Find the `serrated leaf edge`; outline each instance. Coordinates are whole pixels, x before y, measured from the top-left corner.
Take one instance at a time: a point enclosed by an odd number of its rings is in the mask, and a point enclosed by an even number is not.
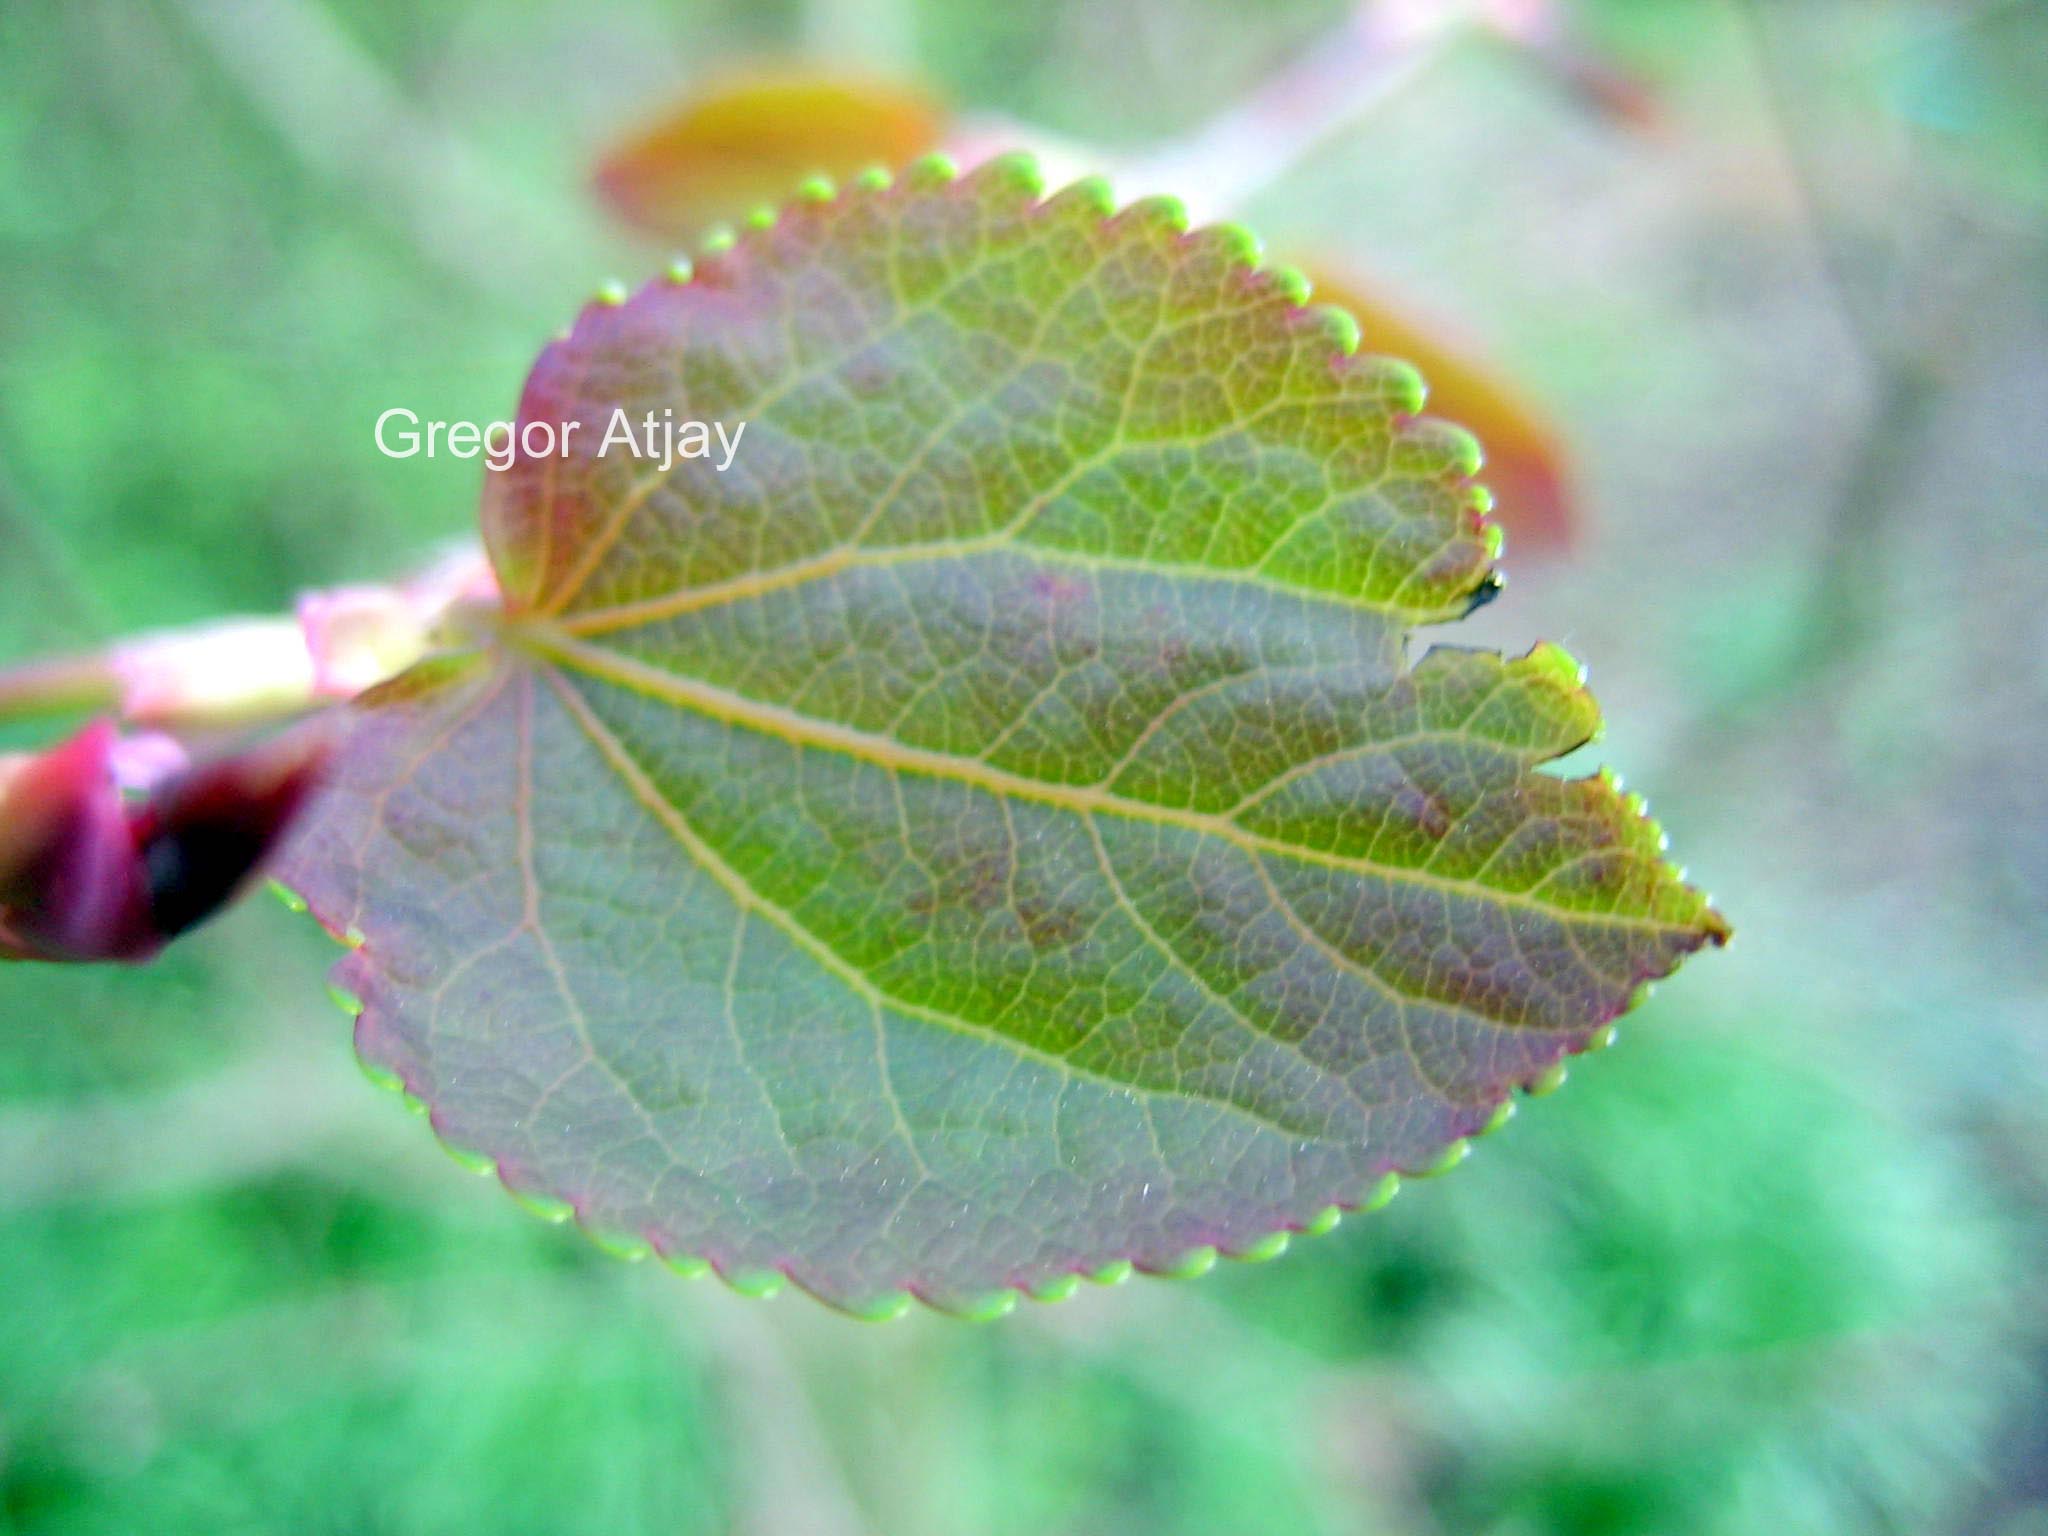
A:
[[[696,258],[681,252],[634,292],[613,281],[602,286],[554,341],[571,341],[591,312],[615,309],[651,290],[691,285],[703,281],[705,263],[730,254],[748,240],[770,234],[792,209],[818,209],[850,197],[883,195],[896,188],[936,189],[964,180],[1006,181],[1029,196],[1034,212],[1066,199],[1085,203],[1106,223],[1122,220],[1159,222],[1184,242],[1207,242],[1248,277],[1264,279],[1287,301],[1294,317],[1314,320],[1338,358],[1368,363],[1399,391],[1406,407],[1390,411],[1390,434],[1394,447],[1434,444],[1459,460],[1451,489],[1459,496],[1488,557],[1466,588],[1452,594],[1441,608],[1407,609],[1388,602],[1411,628],[1455,622],[1497,595],[1506,583],[1498,564],[1505,550],[1506,530],[1491,518],[1495,498],[1477,479],[1485,461],[1481,444],[1464,426],[1426,414],[1428,386],[1420,371],[1399,356],[1360,352],[1362,337],[1357,319],[1341,306],[1312,302],[1312,283],[1297,267],[1265,262],[1263,242],[1245,225],[1229,221],[1191,227],[1184,203],[1169,195],[1148,195],[1118,207],[1106,178],[1085,176],[1048,195],[1035,155],[1016,150],[985,159],[964,175],[950,156],[934,152],[910,163],[899,176],[878,165],[858,174],[842,187],[826,177],[809,177],[782,208],[759,206],[739,225],[716,223],[699,236]]]
[[[363,1044],[369,1012],[363,998],[330,983],[329,996],[355,1025],[353,1054],[366,1082],[395,1098],[426,1125],[436,1145],[460,1168],[477,1177],[495,1179],[516,1206],[548,1225],[572,1224],[592,1246],[626,1263],[654,1258],[683,1279],[714,1275],[736,1294],[766,1301],[791,1284],[831,1309],[863,1321],[886,1322],[902,1316],[917,1302],[942,1315],[972,1322],[992,1321],[1011,1312],[1021,1298],[1047,1305],[1072,1298],[1084,1282],[1105,1287],[1120,1285],[1136,1273],[1163,1280],[1193,1280],[1209,1273],[1221,1258],[1240,1263],[1264,1263],[1285,1254],[1295,1237],[1321,1238],[1336,1229],[1346,1215],[1369,1215],[1387,1207],[1407,1181],[1439,1177],[1465,1162],[1476,1140],[1491,1136],[1514,1118],[1516,1102],[1512,1089],[1494,1104],[1487,1119],[1470,1134],[1450,1142],[1430,1165],[1387,1171],[1357,1198],[1337,1201],[1231,1251],[1201,1244],[1163,1264],[1145,1265],[1125,1256],[1090,1269],[1074,1268],[1033,1284],[1018,1283],[963,1301],[943,1303],[906,1286],[862,1302],[823,1295],[784,1268],[722,1267],[710,1259],[663,1245],[654,1232],[625,1230],[588,1219],[571,1200],[520,1183],[492,1156],[449,1139],[427,1103],[399,1074],[368,1056]],[[1570,1057],[1606,1049],[1617,1036],[1611,1019],[1544,1071],[1517,1086],[1526,1097],[1547,1096],[1563,1083]],[[307,917],[338,945],[353,952],[365,947],[358,934],[333,930],[314,915],[304,895],[275,880],[272,888],[289,912]],[[1653,992],[1653,983],[1639,985],[1623,1012],[1631,1011]]]

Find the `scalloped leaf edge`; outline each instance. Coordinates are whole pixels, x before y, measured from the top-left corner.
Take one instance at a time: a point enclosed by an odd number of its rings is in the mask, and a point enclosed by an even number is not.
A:
[[[1170,1280],[1199,1279],[1225,1258],[1242,1263],[1264,1263],[1285,1253],[1295,1236],[1326,1236],[1346,1217],[1383,1210],[1408,1180],[1438,1177],[1465,1162],[1475,1140],[1492,1135],[1514,1117],[1514,1087],[1503,1093],[1478,1128],[1452,1141],[1428,1166],[1388,1171],[1354,1199],[1341,1199],[1231,1252],[1200,1245],[1160,1265],[1115,1258],[1091,1270],[1072,1269],[1037,1284],[1005,1286],[963,1301],[944,1303],[905,1286],[861,1302],[822,1295],[784,1268],[722,1267],[706,1257],[663,1247],[654,1233],[622,1231],[588,1220],[572,1200],[516,1183],[492,1156],[450,1142],[426,1102],[399,1076],[364,1054],[366,1002],[337,984],[329,984],[330,997],[355,1024],[355,1057],[366,1078],[425,1121],[436,1143],[458,1166],[476,1176],[494,1178],[518,1206],[549,1225],[572,1223],[593,1246],[628,1263],[653,1257],[684,1279],[713,1274],[736,1294],[768,1300],[791,1284],[835,1312],[866,1321],[893,1321],[918,1303],[941,1315],[982,1323],[1009,1314],[1021,1298],[1049,1305],[1076,1295],[1083,1281],[1102,1287],[1121,1285],[1134,1273]],[[1312,303],[1310,282],[1297,268],[1262,265],[1263,244],[1252,230],[1234,221],[1190,228],[1185,205],[1172,196],[1147,196],[1118,209],[1106,179],[1086,176],[1048,196],[1035,157],[1014,151],[979,163],[972,175],[1010,178],[1040,205],[1062,197],[1086,200],[1103,219],[1156,217],[1184,238],[1222,242],[1248,274],[1268,277],[1300,314],[1315,314],[1340,357],[1356,357],[1362,341],[1357,319],[1338,306]],[[1489,553],[1459,613],[1409,621],[1412,628],[1453,621],[1498,595],[1506,581],[1497,564],[1504,552],[1505,531],[1489,518],[1494,498],[1475,478],[1484,462],[1481,445],[1464,427],[1422,414],[1428,388],[1419,371],[1399,357],[1374,357],[1372,361],[1405,380],[1410,409],[1393,415],[1396,437],[1430,436],[1459,454],[1462,493]],[[950,156],[935,152],[912,162],[898,177],[878,165],[855,175],[843,190],[825,177],[811,177],[796,188],[791,204],[828,204],[846,192],[881,193],[898,184],[937,188],[957,181],[962,173]],[[1601,1021],[1545,1071],[1516,1086],[1529,1097],[1549,1095],[1564,1083],[1570,1058],[1608,1048],[1617,1036],[1613,1018]],[[699,239],[699,257],[716,259],[750,235],[774,229],[782,210],[764,206],[749,214],[744,231],[716,224]],[[1538,641],[1519,660],[1551,669],[1571,690],[1583,693],[1587,669],[1556,642]],[[308,916],[344,949],[363,950],[367,942],[359,930],[332,928],[292,887],[273,879],[268,886],[289,911]],[[1603,766],[1594,773],[1665,849],[1669,840],[1639,793],[1624,793],[1620,775]],[[629,303],[633,293],[616,280],[602,284],[560,337],[568,337],[587,312]],[[679,254],[642,288],[697,282],[701,261]],[[1702,890],[1706,945],[1725,946],[1733,931]],[[1639,1007],[1655,988],[1648,979],[1638,985],[1616,1018]],[[1594,714],[1588,744],[1605,734],[1596,704],[1588,700]],[[1682,884],[1686,871],[1667,859],[1663,867]]]
[[[907,1287],[894,1290],[863,1304],[821,1295],[783,1269],[722,1268],[707,1258],[677,1249],[663,1250],[653,1233],[624,1231],[587,1220],[572,1201],[514,1182],[492,1156],[448,1139],[426,1102],[397,1074],[372,1061],[358,1047],[353,1054],[364,1079],[425,1123],[435,1144],[456,1166],[475,1177],[494,1179],[516,1207],[548,1226],[572,1225],[593,1247],[622,1262],[637,1263],[652,1257],[684,1280],[714,1276],[738,1296],[769,1300],[790,1285],[834,1311],[862,1321],[891,1322],[919,1303],[941,1315],[972,1322],[990,1322],[1011,1312],[1021,1298],[1047,1305],[1071,1299],[1085,1283],[1104,1288],[1119,1286],[1136,1274],[1159,1280],[1193,1281],[1213,1271],[1220,1259],[1246,1264],[1266,1263],[1288,1252],[1295,1237],[1327,1237],[1348,1216],[1371,1215],[1387,1207],[1407,1182],[1439,1177],[1466,1162],[1475,1142],[1492,1136],[1515,1117],[1517,1101],[1512,1090],[1496,1103],[1488,1120],[1471,1134],[1450,1142],[1432,1165],[1386,1172],[1356,1199],[1332,1202],[1302,1221],[1283,1226],[1234,1251],[1199,1245],[1163,1265],[1142,1266],[1127,1258],[1115,1258],[1091,1270],[1071,1269],[1036,1285],[1004,1287],[962,1303],[944,1305]],[[1607,1049],[1617,1036],[1611,1020],[1542,1073],[1517,1086],[1525,1097],[1545,1097],[1562,1085],[1570,1058]],[[321,923],[298,892],[273,880],[272,891],[289,912],[309,918],[336,944],[352,951],[362,946]],[[331,984],[329,998],[359,1029],[366,1010],[361,999]],[[1645,982],[1625,1011],[1633,1010],[1654,988]]]

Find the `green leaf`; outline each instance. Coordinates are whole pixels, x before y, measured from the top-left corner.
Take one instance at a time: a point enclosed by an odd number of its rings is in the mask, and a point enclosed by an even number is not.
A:
[[[890,1312],[906,1293],[969,1314],[1131,1270],[1187,1274],[1388,1194],[1391,1175],[1447,1165],[1518,1085],[1543,1079],[1685,955],[1728,929],[1663,861],[1660,832],[1606,777],[1568,781],[1536,770],[1598,730],[1576,663],[1547,645],[1519,659],[1444,647],[1408,663],[1410,626],[1457,617],[1493,590],[1491,537],[1469,436],[1423,418],[1412,368],[1355,355],[1344,316],[1303,306],[1298,278],[1257,269],[1242,231],[1188,231],[1165,201],[1113,213],[1097,184],[1042,200],[1028,164],[1004,159],[956,183],[941,163],[803,201],[676,279],[589,306],[529,378],[520,419],[582,425],[568,459],[527,459],[489,480],[482,519],[509,611],[474,651],[434,659],[363,700],[334,785],[286,869],[327,926],[363,939],[338,970],[367,1063],[427,1106],[442,1138],[610,1241],[761,1288],[783,1277],[854,1312]],[[730,469],[592,452],[618,407],[747,426]]]

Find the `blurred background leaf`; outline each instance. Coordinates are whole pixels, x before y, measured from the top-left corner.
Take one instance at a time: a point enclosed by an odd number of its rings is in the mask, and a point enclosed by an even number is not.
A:
[[[713,224],[736,222],[759,207],[780,205],[808,175],[843,181],[871,166],[901,167],[939,146],[946,120],[936,105],[911,86],[823,71],[806,74],[791,70],[718,80],[694,91],[647,127],[624,138],[601,157],[593,179],[598,194],[619,216],[649,233],[688,247]]]

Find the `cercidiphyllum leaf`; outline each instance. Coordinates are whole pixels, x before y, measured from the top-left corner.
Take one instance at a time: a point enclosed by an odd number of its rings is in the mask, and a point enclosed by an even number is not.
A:
[[[1442,646],[1409,664],[1409,628],[1462,614],[1492,569],[1470,438],[1416,418],[1422,387],[1406,365],[1347,353],[1348,330],[1248,263],[1241,234],[1183,230],[1157,203],[1106,215],[1093,185],[1042,199],[1029,167],[1003,160],[956,182],[939,162],[810,198],[613,307],[588,306],[528,379],[521,421],[581,422],[580,451],[490,476],[482,520],[510,612],[485,649],[429,661],[360,701],[330,789],[285,871],[326,927],[365,938],[339,966],[365,1059],[431,1108],[436,1132],[588,1230],[759,1290],[788,1279],[850,1312],[887,1315],[905,1293],[966,1314],[1139,1271],[1188,1274],[1375,1203],[1494,1123],[1503,1099],[1594,1039],[1637,990],[1727,927],[1665,864],[1656,831],[1606,782],[1538,771],[1598,729],[1576,662],[1550,645],[1517,659]],[[666,471],[594,449],[613,409],[748,425],[729,471],[692,459]]]

